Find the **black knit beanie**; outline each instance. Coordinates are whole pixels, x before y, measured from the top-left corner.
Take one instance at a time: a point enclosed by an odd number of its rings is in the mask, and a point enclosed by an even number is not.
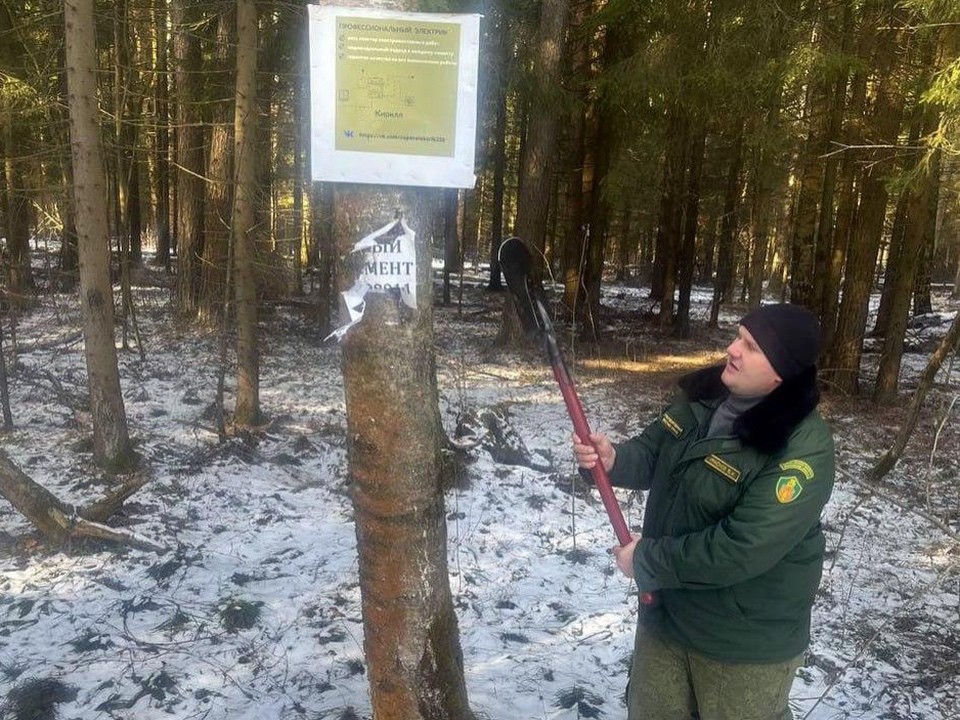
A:
[[[785,381],[795,377],[805,370],[815,366],[820,352],[821,337],[818,319],[811,311],[798,305],[784,304],[773,304],[759,307],[748,313],[740,322],[751,334],[779,376]]]

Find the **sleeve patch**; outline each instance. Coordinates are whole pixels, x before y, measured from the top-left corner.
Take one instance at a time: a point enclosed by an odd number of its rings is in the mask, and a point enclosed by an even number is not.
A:
[[[662,423],[667,430],[676,437],[679,438],[683,433],[683,427],[667,413],[664,413],[661,418]]]
[[[781,476],[778,480],[776,486],[776,497],[779,503],[784,504],[790,503],[797,499],[803,490],[803,486],[799,478],[795,475],[789,475],[787,476]]]
[[[780,464],[780,469],[784,471],[795,471],[803,475],[806,480],[812,480],[814,477],[814,472],[812,468],[807,462],[797,459],[786,461]]]

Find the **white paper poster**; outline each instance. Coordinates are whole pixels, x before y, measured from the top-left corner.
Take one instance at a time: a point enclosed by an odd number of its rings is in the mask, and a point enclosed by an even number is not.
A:
[[[316,181],[348,182],[433,187],[472,188],[475,183],[474,167],[476,135],[477,77],[479,50],[479,15],[416,13],[309,5],[312,179]]]
[[[351,254],[361,252],[360,271],[353,286],[341,294],[348,312],[348,322],[329,335],[341,341],[347,331],[362,320],[365,308],[365,297],[370,292],[386,292],[397,290],[403,303],[412,309],[416,309],[416,274],[415,233],[402,219],[392,221],[358,241],[351,250]]]

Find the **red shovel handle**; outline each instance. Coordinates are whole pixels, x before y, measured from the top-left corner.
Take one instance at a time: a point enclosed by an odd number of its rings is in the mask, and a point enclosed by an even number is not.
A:
[[[621,546],[629,544],[633,539],[614,494],[609,476],[601,461],[598,461],[590,471],[616,535],[618,541]],[[563,367],[553,364],[553,370],[575,431],[582,442],[592,446],[591,432],[578,396],[575,391],[571,380]],[[640,598],[641,603],[645,605],[654,605],[654,597],[652,593],[642,592]]]

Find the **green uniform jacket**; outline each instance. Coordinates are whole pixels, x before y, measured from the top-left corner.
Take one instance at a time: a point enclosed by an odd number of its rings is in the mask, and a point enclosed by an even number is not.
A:
[[[780,388],[738,419],[732,435],[705,438],[711,417],[726,393],[718,384],[719,370],[712,368],[693,375],[694,398],[676,402],[638,436],[616,446],[616,459],[610,478],[618,486],[648,491],[642,537],[634,556],[635,578],[640,591],[656,591],[657,603],[652,607],[642,607],[641,622],[682,646],[719,661],[751,663],[781,662],[799,655],[809,643],[810,612],[821,576],[825,542],[819,520],[834,483],[834,446],[831,431],[815,409],[817,399],[815,372]]]

